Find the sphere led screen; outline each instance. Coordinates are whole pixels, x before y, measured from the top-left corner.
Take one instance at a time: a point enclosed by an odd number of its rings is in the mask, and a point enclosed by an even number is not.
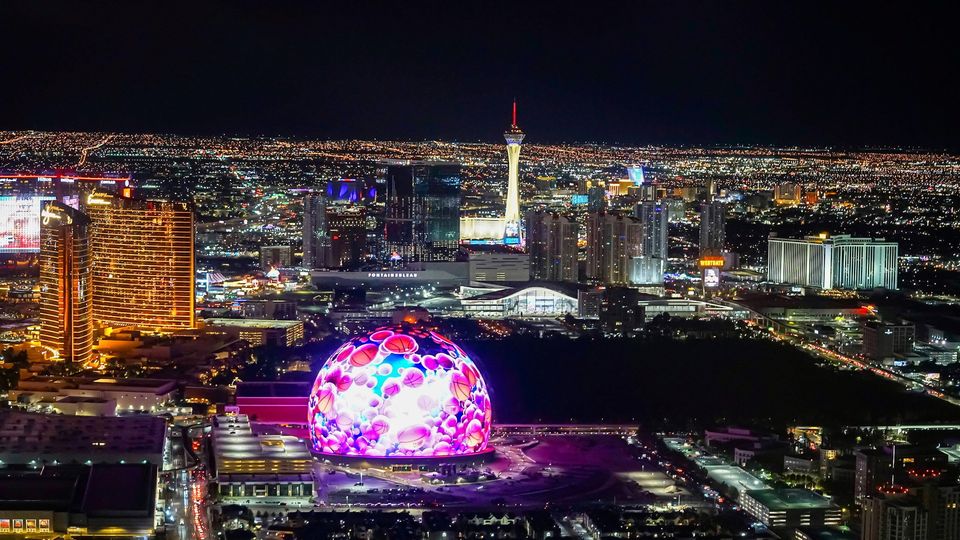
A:
[[[475,364],[461,348],[448,339],[432,331],[406,325],[381,328],[368,335],[357,337],[344,344],[328,358],[318,374],[309,399],[309,430],[314,451],[326,454],[378,457],[437,457],[475,454],[486,450],[489,440],[492,412],[487,386]]]

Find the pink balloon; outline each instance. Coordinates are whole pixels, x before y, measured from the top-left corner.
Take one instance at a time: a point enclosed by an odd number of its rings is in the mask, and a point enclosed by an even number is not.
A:
[[[402,429],[397,435],[397,441],[401,448],[410,449],[419,449],[425,444],[431,431],[426,426],[420,425],[414,425]]]
[[[419,387],[423,384],[424,380],[423,374],[420,370],[416,369],[408,369],[403,375],[402,381],[404,385],[413,388]]]
[[[383,435],[385,433],[390,429],[390,425],[389,421],[386,417],[381,415],[374,418],[371,424],[372,429],[379,435]]]
[[[396,380],[392,379],[384,383],[382,390],[384,396],[388,397],[398,394],[401,388],[399,384]]]

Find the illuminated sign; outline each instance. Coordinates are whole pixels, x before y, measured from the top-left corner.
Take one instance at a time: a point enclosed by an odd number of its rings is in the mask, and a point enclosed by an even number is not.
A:
[[[90,193],[87,198],[87,205],[109,205],[110,201],[106,199],[98,198],[95,193]]]
[[[375,278],[384,278],[388,279],[393,278],[417,278],[419,274],[416,272],[369,272],[366,277]]]
[[[724,266],[725,262],[724,257],[709,256],[707,257],[703,257],[699,259],[698,263],[701,268],[719,268]]]
[[[627,167],[627,171],[629,178],[635,186],[645,185],[644,170],[642,166],[634,166],[632,167]]]
[[[719,268],[713,267],[709,267],[704,269],[703,276],[703,284],[704,288],[717,288],[720,283],[720,272]]]
[[[571,196],[571,204],[576,206],[577,205],[584,205],[588,204],[589,200],[589,196],[585,194],[575,194]]]
[[[20,253],[39,252],[40,244],[41,211],[44,201],[52,200],[52,197],[30,196],[25,197],[11,196],[0,196],[0,253]]]

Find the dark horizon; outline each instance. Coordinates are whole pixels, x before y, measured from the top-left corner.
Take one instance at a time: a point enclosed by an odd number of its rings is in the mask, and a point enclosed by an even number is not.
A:
[[[814,3],[800,7],[747,2],[615,3],[529,5],[504,3],[449,6],[442,4],[339,6],[336,12],[314,4],[235,2],[133,4],[116,2],[12,2],[0,5],[0,15],[8,22],[7,45],[0,54],[11,81],[0,86],[0,130],[77,131],[430,141],[498,142],[510,121],[510,102],[517,97],[520,123],[531,143],[589,142],[626,145],[878,148],[960,149],[960,109],[954,96],[960,52],[954,44],[949,7],[927,6],[910,13],[878,10],[874,5]]]

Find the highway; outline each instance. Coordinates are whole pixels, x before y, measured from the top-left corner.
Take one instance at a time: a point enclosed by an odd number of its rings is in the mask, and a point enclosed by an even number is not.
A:
[[[80,158],[76,166],[77,170],[86,163],[90,152],[99,148],[103,146],[109,142],[113,137],[113,135],[107,135],[101,140],[97,143],[93,145],[86,147],[81,150]]]
[[[907,377],[884,367],[875,365],[855,358],[844,355],[830,349],[808,342],[802,342],[778,333],[771,329],[767,329],[768,335],[774,339],[781,342],[791,344],[812,355],[832,362],[854,367],[863,370],[868,370],[876,375],[901,384],[907,388],[922,387],[926,394],[944,401],[956,406],[960,406],[960,398],[948,395],[925,383]]]

